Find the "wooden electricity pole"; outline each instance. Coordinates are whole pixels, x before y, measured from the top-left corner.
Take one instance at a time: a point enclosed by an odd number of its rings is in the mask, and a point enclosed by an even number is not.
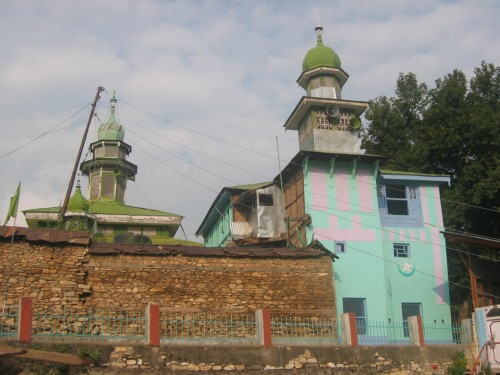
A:
[[[88,132],[94,113],[96,105],[101,93],[104,89],[103,87],[99,86],[93,103],[91,107],[91,111],[89,117],[80,146],[74,166],[73,170],[67,190],[64,202],[61,210],[60,217],[60,221],[63,225],[64,230],[64,218],[74,183],[81,156],[86,140]]]

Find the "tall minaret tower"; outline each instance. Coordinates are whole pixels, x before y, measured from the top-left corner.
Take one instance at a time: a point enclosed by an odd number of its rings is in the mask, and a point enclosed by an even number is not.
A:
[[[365,102],[346,100],[342,99],[342,88],[348,79],[348,75],[341,67],[341,60],[334,50],[323,44],[322,35],[323,28],[319,25],[316,29],[317,45],[308,51],[303,61],[301,74],[297,81],[300,86],[306,90],[306,95],[300,101],[284,125],[287,130],[298,130],[299,136],[299,147],[301,151],[312,151],[336,153],[362,154],[361,141],[358,134],[361,126],[360,116],[369,105]]]
[[[125,134],[123,128],[117,121],[115,117],[116,104],[117,100],[114,94],[111,100],[109,116],[106,122],[100,126],[98,133],[98,140],[90,145],[89,149],[92,154],[92,160],[81,163],[80,168],[83,175],[89,176],[89,201],[114,201],[123,205],[127,180],[134,180],[137,173],[137,166],[125,159],[132,150],[131,146],[123,141]]]

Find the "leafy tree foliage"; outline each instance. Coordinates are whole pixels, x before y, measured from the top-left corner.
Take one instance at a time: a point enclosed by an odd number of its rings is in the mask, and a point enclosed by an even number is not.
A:
[[[483,62],[475,69],[473,78],[468,82],[463,72],[456,70],[435,82],[435,87],[429,89],[425,84],[419,83],[414,73],[400,74],[396,84],[396,96],[389,98],[382,96],[372,101],[365,115],[370,125],[362,131],[363,147],[368,153],[388,156],[388,168],[396,170],[450,175],[451,186],[441,188],[445,228],[493,237],[500,237],[500,68],[490,63]],[[462,284],[468,282],[455,252],[450,252],[450,279]],[[462,300],[464,292],[451,287],[452,300]]]

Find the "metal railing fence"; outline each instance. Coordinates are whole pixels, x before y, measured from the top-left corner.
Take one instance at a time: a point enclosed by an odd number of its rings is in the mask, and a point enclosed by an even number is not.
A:
[[[290,315],[281,315],[275,312],[271,319],[271,334],[273,342],[283,343],[310,344],[319,344],[323,343],[334,344],[339,344],[339,331],[336,318],[331,316],[312,316]]]
[[[50,338],[129,341],[147,341],[147,320],[146,311],[138,310],[88,309],[68,309],[60,308],[33,311],[31,317],[31,335],[35,338]],[[241,344],[252,345],[261,343],[263,324],[256,316],[256,312],[246,311],[216,310],[160,309],[158,323],[159,339],[161,343],[196,344]],[[319,344],[342,345],[342,321],[327,311],[292,310],[288,311],[272,310],[270,317],[268,332],[273,342],[280,344]],[[410,333],[408,322],[374,321],[363,319],[355,319],[359,345],[410,345]],[[439,344],[460,344],[466,341],[465,329],[458,321],[448,326],[441,322],[423,322],[421,327],[426,345]],[[0,311],[0,338],[9,338],[18,336],[19,308],[7,308]]]
[[[194,311],[190,312],[171,310],[162,310],[160,313],[160,342],[184,343],[188,341],[198,341],[207,344],[226,343],[257,344],[258,342],[255,313],[224,311],[220,312],[214,311]]]
[[[131,310],[92,310],[88,311],[82,310],[64,309],[49,309],[32,313],[32,333],[34,337],[61,337],[76,338],[92,340],[107,340],[111,339],[134,340],[143,340],[146,332],[145,315],[143,311]]]
[[[358,341],[360,345],[410,345],[410,336],[409,327],[407,321],[397,322],[362,320],[356,320],[357,331],[358,335]],[[462,337],[463,335],[461,324],[456,321],[449,325],[432,323],[423,323],[422,326],[424,334],[424,339],[425,343],[430,345],[435,344],[456,344],[463,343]]]
[[[17,336],[18,322],[18,313],[17,308],[6,307],[0,310],[0,338],[14,337]]]
[[[426,344],[448,344],[452,343],[461,344],[466,343],[466,338],[465,329],[460,322],[452,322],[450,326],[443,323],[437,323],[423,323],[424,337]]]

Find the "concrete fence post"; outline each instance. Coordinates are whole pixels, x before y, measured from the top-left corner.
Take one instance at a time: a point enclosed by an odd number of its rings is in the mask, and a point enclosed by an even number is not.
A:
[[[158,304],[148,303],[146,310],[147,339],[148,346],[156,346],[156,347],[160,345],[160,309]]]
[[[32,318],[32,299],[29,297],[22,297],[19,304],[18,319],[18,327],[17,338],[20,343],[31,343]]]
[[[358,339],[356,322],[355,313],[343,313],[342,316],[341,328],[342,330],[342,343],[346,345],[350,345],[354,347],[358,346]]]
[[[267,348],[272,346],[272,342],[271,313],[269,309],[260,309],[255,311],[255,317],[257,337],[260,344]]]
[[[412,345],[416,345],[421,347],[425,347],[423,328],[421,316],[417,315],[418,316],[414,316],[408,317],[408,327],[410,343]]]

